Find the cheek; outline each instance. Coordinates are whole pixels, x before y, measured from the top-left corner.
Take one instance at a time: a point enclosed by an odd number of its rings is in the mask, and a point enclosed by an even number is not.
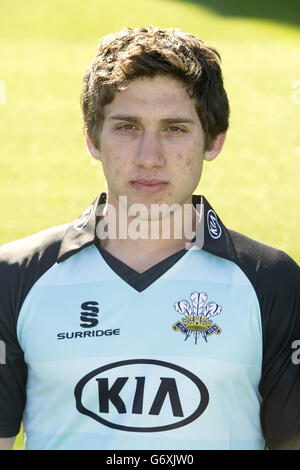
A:
[[[188,169],[193,166],[194,162],[192,158],[188,158],[185,163],[185,165],[184,165],[186,169]]]
[[[115,178],[119,177],[123,169],[124,170],[126,159],[122,156],[122,152],[113,146],[107,145],[103,146],[102,153],[102,161],[103,169],[105,173],[110,175]]]
[[[178,153],[176,156],[176,161],[175,159],[174,163],[177,168],[177,172],[181,172],[179,173],[183,176],[184,175],[188,176],[193,175],[195,176],[201,174],[202,168],[203,159],[201,157],[200,152],[197,152],[197,154],[187,155],[183,155],[182,153]]]

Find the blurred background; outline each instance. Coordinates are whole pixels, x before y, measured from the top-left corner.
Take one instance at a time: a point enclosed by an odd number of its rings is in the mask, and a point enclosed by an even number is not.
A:
[[[300,263],[299,229],[300,225],[300,135],[299,131],[300,103],[300,4],[298,0],[255,0],[249,1],[229,0],[50,0],[46,2],[38,0],[15,0],[8,2],[0,0],[0,204],[2,222],[0,226],[0,245],[53,226],[76,219],[105,187],[101,166],[93,165],[85,147],[79,102],[83,73],[94,57],[99,40],[103,35],[120,30],[124,26],[144,26],[150,24],[163,27],[178,27],[194,34],[218,49],[221,55],[224,80],[231,107],[230,128],[225,146],[220,156],[214,161],[205,163],[202,179],[197,192],[205,195],[226,226],[284,251]],[[15,448],[22,449],[22,436],[20,432]]]

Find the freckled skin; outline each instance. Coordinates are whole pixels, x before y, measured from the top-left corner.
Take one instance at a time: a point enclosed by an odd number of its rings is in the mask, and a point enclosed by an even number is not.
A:
[[[176,203],[182,205],[191,201],[192,194],[197,186],[201,176],[204,152],[204,134],[201,123],[197,114],[194,102],[187,94],[181,82],[169,77],[158,76],[153,78],[145,78],[137,79],[129,83],[128,87],[117,94],[112,102],[104,108],[104,120],[100,136],[100,154],[107,183],[108,202],[117,206],[119,196],[127,196],[128,204],[141,203],[146,205],[163,203],[172,204]],[[160,178],[168,183],[165,189],[153,194],[146,194],[133,188],[131,182],[136,178]],[[138,122],[132,127],[131,122],[110,120],[113,115],[138,116]],[[181,124],[162,124],[162,119],[174,119],[182,116],[188,119],[193,123]],[[119,131],[116,127],[127,124],[126,130]]]
[[[165,239],[161,222],[162,218],[169,218],[169,226],[173,227],[174,220],[177,227],[189,224],[196,230],[197,218],[195,210],[185,216],[184,205],[192,203],[192,196],[201,178],[203,159],[211,161],[220,153],[226,137],[226,132],[218,135],[209,148],[204,151],[205,136],[194,102],[186,92],[182,82],[168,76],[157,76],[153,78],[141,78],[131,81],[126,88],[116,94],[112,102],[104,107],[104,121],[99,133],[100,147],[96,148],[88,134],[86,136],[87,147],[93,157],[101,160],[107,186],[107,203],[114,206],[117,221],[132,221],[132,215],[127,212],[132,204],[143,204],[147,209],[141,220],[151,219],[160,233],[160,238],[133,239],[129,237],[102,239],[102,246],[116,257],[137,271],[142,272],[184,247],[188,239],[175,237],[175,228],[173,235]],[[152,212],[151,204],[160,204],[183,209],[175,212],[184,216],[176,221],[175,213],[166,211],[160,216],[158,212]],[[126,196],[127,208],[123,205],[124,199],[120,200],[120,196]],[[153,188],[148,182],[152,179],[160,182],[153,183]],[[143,179],[146,183],[138,182]]]

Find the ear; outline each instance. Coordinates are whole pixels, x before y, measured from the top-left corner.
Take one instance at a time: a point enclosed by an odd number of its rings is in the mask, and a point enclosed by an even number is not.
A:
[[[101,159],[101,156],[99,151],[95,146],[88,134],[86,132],[86,143],[87,149],[91,156],[96,159],[99,160]]]
[[[206,150],[204,154],[204,159],[208,161],[212,161],[213,160],[218,156],[221,151],[225,141],[227,132],[226,132],[219,134],[213,141],[210,146],[209,149]]]

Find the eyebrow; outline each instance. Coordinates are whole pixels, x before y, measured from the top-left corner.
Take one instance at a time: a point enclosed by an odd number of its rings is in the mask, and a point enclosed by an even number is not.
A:
[[[164,124],[169,124],[184,123],[195,124],[195,122],[193,119],[185,117],[179,117],[179,116],[175,118],[169,118],[161,119],[160,122]],[[114,115],[109,117],[108,120],[119,120],[131,122],[139,122],[140,118],[136,116],[124,115],[120,114],[122,115]]]

